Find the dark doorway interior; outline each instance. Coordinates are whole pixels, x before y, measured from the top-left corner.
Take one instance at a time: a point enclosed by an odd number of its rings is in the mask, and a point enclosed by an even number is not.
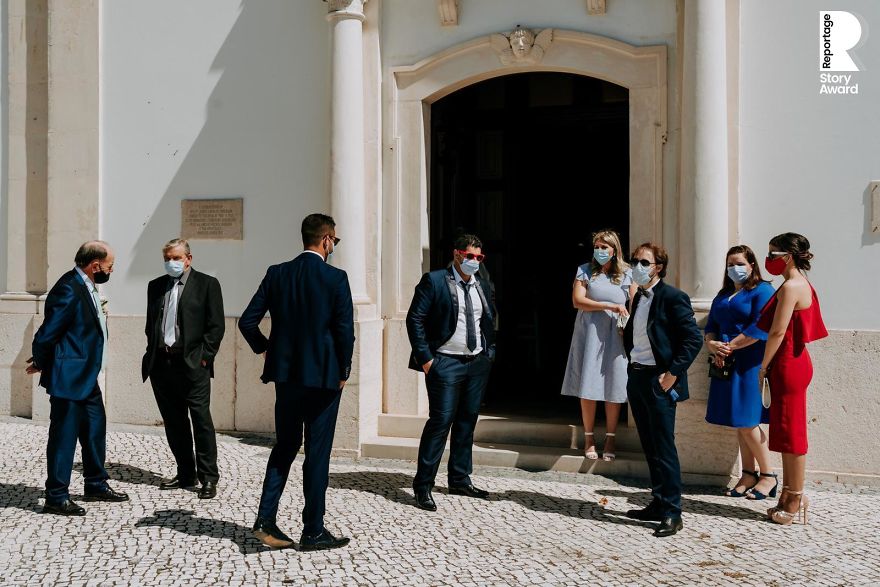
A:
[[[496,362],[483,413],[526,414],[539,418],[580,414],[576,399],[559,396],[575,315],[569,298],[576,268],[592,256],[591,233],[602,228],[617,229],[627,250],[629,218],[628,89],[593,78],[561,73],[528,73],[498,77],[466,87],[434,103],[431,112],[431,186],[430,199],[431,269],[445,267],[451,259],[454,237],[462,231],[475,233],[484,241],[485,264],[495,285],[499,318]]]

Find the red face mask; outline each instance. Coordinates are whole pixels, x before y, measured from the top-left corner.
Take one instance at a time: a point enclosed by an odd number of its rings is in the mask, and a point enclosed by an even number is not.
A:
[[[787,263],[784,256],[777,256],[773,257],[767,256],[764,265],[768,273],[772,275],[781,275],[785,270]]]

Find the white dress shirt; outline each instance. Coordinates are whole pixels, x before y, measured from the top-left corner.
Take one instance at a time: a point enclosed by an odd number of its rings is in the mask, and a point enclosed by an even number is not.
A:
[[[454,267],[452,271],[455,277],[455,287],[458,299],[458,316],[455,330],[451,338],[438,348],[437,352],[453,355],[475,355],[482,352],[482,336],[480,326],[481,317],[483,312],[482,302],[476,288],[480,287],[476,277],[472,276],[469,282],[470,286],[469,291],[474,313],[474,322],[477,345],[473,352],[467,348],[467,327],[466,322],[464,288],[461,284],[465,283],[458,271]]]
[[[659,281],[646,290],[641,290],[641,295],[633,317],[633,346],[630,356],[631,363],[638,363],[644,365],[656,365],[656,361],[652,351],[650,340],[647,333],[647,327],[648,319],[653,298],[653,290]]]

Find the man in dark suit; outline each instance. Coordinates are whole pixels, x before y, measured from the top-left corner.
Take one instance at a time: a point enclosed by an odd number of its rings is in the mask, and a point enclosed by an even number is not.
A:
[[[326,263],[340,241],[336,236],[334,219],[324,214],[311,214],[303,220],[301,229],[304,252],[291,261],[269,267],[265,277],[239,320],[239,329],[254,352],[265,355],[265,367],[261,378],[264,383],[274,382],[276,389],[275,419],[276,441],[268,461],[257,518],[253,528],[255,536],[271,548],[291,547],[294,542],[277,527],[276,519],[279,502],[293,461],[305,438],[306,457],[303,466],[303,489],[305,502],[300,550],[320,550],[345,546],[350,538],[336,538],[324,527],[325,499],[329,478],[329,461],[342,389],[350,375],[354,343],[353,304],[347,273]],[[267,339],[259,329],[259,323],[268,311],[271,316],[271,332]]]
[[[624,331],[624,345],[629,361],[627,395],[649,469],[652,488],[652,501],[646,508],[628,511],[627,516],[640,520],[661,522],[654,534],[659,537],[672,536],[683,527],[681,516],[681,476],[678,455],[674,440],[676,403],[688,399],[687,370],[696,357],[702,345],[701,333],[695,322],[693,310],[688,295],[661,280],[666,274],[668,256],[665,249],[653,243],[643,243],[632,253],[633,278],[639,288],[633,300],[629,320]]]
[[[457,238],[454,244],[452,267],[425,273],[416,288],[406,319],[407,330],[412,350],[409,368],[425,372],[429,403],[429,416],[420,441],[417,472],[413,484],[417,507],[430,511],[438,509],[431,493],[447,438],[451,432],[448,478],[450,493],[485,499],[490,494],[471,483],[473,437],[480,405],[488,380],[495,352],[493,312],[487,285],[476,276],[483,258],[481,241],[475,236],[465,234]]]
[[[104,466],[106,451],[106,416],[97,377],[106,365],[107,334],[106,321],[96,284],[106,283],[113,269],[114,255],[109,246],[101,241],[90,241],[81,246],[75,256],[75,268],[61,276],[49,293],[45,302],[45,319],[34,338],[27,373],[40,373],[40,383],[50,396],[50,422],[47,449],[46,499],[43,512],[64,515],[85,515],[85,509],[70,500],[69,487],[77,439],[82,448],[84,499],[88,501],[128,501],[128,495],[112,490],[107,483],[108,476]]]
[[[151,281],[147,289],[147,308],[145,332],[147,339],[146,352],[142,361],[142,375],[144,382],[149,377],[164,424],[168,443],[176,462],[176,474],[174,478],[161,484],[160,489],[194,488],[197,480],[202,483],[198,498],[210,499],[216,496],[218,479],[216,436],[210,410],[210,393],[213,364],[225,331],[224,310],[220,282],[215,278],[191,268],[192,258],[190,246],[185,239],[172,239],[163,248],[166,274]],[[195,442],[195,458],[192,450]]]

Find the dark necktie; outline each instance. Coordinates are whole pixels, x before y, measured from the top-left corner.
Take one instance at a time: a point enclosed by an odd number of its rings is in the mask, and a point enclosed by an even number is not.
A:
[[[469,292],[471,284],[462,282],[460,282],[464,290],[466,323],[466,340],[467,348],[472,352],[476,349],[477,345],[476,332],[473,303]]]

